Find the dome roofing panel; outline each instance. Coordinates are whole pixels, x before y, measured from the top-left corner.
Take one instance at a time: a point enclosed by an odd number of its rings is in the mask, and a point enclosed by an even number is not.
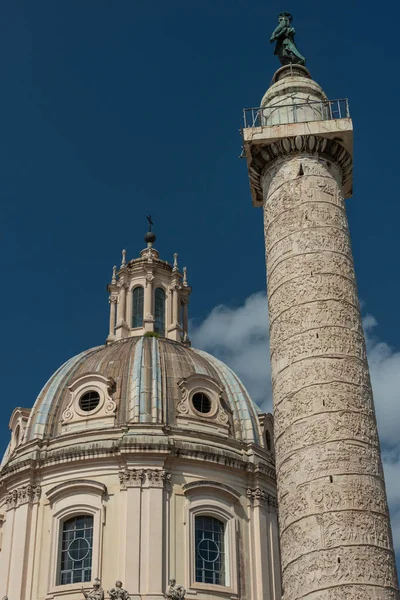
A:
[[[235,433],[235,437],[247,442],[259,443],[261,432],[258,417],[258,409],[252,401],[240,380],[229,367],[214,357],[203,351],[193,349],[168,339],[151,337],[135,337],[92,349],[81,353],[64,363],[49,380],[40,393],[31,412],[26,440],[58,436],[61,432],[62,415],[72,397],[69,387],[77,378],[90,373],[97,373],[114,381],[113,398],[117,404],[116,426],[139,423],[175,424],[176,406],[181,399],[181,391],[178,385],[179,381],[194,374],[210,377],[224,390],[224,396],[233,416]]]

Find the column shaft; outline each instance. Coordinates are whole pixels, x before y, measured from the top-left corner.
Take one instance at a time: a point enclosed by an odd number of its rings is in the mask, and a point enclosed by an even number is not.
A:
[[[116,302],[116,298],[110,298],[110,312],[109,333],[109,337],[110,339],[114,337],[115,323]]]
[[[143,495],[141,527],[140,581],[140,592],[142,596],[152,600],[164,597],[165,580],[164,579],[165,568],[164,557],[165,540],[164,527],[164,505],[163,498],[164,492],[162,483],[156,486],[144,487],[142,491]]]
[[[146,331],[153,331],[154,327],[153,304],[153,281],[154,277],[150,273],[147,277],[146,284],[144,291],[144,326]]]
[[[141,521],[142,517],[141,512],[141,496],[142,492],[140,487],[132,487],[127,489],[126,493],[127,497],[126,530],[125,581],[126,587],[132,595],[139,596],[140,576],[140,543]]]
[[[335,164],[317,156],[301,155],[281,158],[270,166],[263,179],[264,213],[275,431],[275,440],[284,600],[303,598],[331,600],[335,597],[397,599],[397,578],[373,402],[350,243],[347,218],[341,191],[341,171]]]
[[[31,507],[29,503],[25,503],[17,508],[15,511],[13,533],[13,540],[11,556],[8,586],[7,592],[10,598],[24,598],[25,577],[27,558],[27,552],[28,538],[26,534],[28,530]]]
[[[183,304],[183,332],[187,334],[188,332],[188,301],[186,300]]]
[[[175,325],[179,324],[179,313],[178,309],[179,305],[179,297],[178,290],[175,286],[172,292],[172,324]]]
[[[120,288],[118,307],[118,324],[121,324],[125,322],[126,318],[126,289],[124,285],[122,285],[121,290]]]

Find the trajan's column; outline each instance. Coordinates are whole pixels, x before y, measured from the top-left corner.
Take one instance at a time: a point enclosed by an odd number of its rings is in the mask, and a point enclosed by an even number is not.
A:
[[[320,86],[312,79],[295,44],[290,13],[280,13],[278,26],[272,35],[282,66],[275,74],[271,86],[262,99],[261,108],[245,111],[244,146],[248,167],[253,204],[263,207],[268,291],[281,552],[284,600],[391,600],[398,599],[398,584],[377,429],[344,200],[352,193],[352,125],[346,101],[329,101]]]

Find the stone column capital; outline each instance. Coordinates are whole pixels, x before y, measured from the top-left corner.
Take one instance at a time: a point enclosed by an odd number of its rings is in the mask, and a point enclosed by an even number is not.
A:
[[[297,135],[292,137],[283,137],[259,144],[251,145],[251,157],[249,158],[251,167],[250,174],[251,184],[254,188],[257,198],[256,204],[261,205],[263,201],[263,178],[266,172],[278,161],[287,158],[301,158],[301,156],[312,155],[317,158],[321,158],[333,163],[339,167],[342,175],[342,179],[341,183],[342,187],[346,187],[348,183],[351,185],[353,163],[351,154],[338,142],[331,138],[312,135]]]
[[[144,469],[124,469],[118,473],[121,489],[126,489],[129,487],[141,487],[143,480],[145,477],[145,473]]]
[[[250,504],[256,507],[262,506],[269,509],[277,509],[277,499],[261,488],[257,487],[255,488],[248,488],[246,493]]]
[[[16,488],[8,493],[6,496],[6,500],[7,510],[20,507],[20,505],[28,503],[35,503],[39,502],[41,495],[41,485],[34,486],[30,484]]]
[[[118,473],[121,489],[126,489],[130,487],[150,487],[159,488],[168,487],[171,479],[171,474],[162,469],[124,469]]]

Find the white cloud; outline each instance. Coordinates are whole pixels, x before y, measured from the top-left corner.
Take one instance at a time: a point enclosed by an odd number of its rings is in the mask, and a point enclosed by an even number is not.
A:
[[[251,396],[264,411],[272,411],[272,399],[269,354],[269,332],[267,298],[265,293],[260,292],[254,294],[247,298],[243,306],[232,308],[222,305],[215,307],[201,325],[194,329],[191,336],[194,346],[209,352],[228,364],[243,381]]]
[[[243,305],[235,308],[222,305],[215,307],[204,321],[193,330],[192,338],[194,345],[209,352],[224,361],[239,375],[251,396],[264,411],[271,411],[272,407],[269,354],[269,339],[267,298],[265,292],[258,292],[248,297]],[[366,315],[363,321],[380,438],[383,454],[383,459],[395,546],[400,552],[400,357],[400,353],[381,341],[376,333],[378,324],[373,315]]]
[[[376,410],[379,428],[382,442],[390,448],[400,446],[400,366],[400,352],[396,352],[387,344],[379,340],[375,333],[377,322],[371,315],[367,315],[363,321],[364,329],[366,336],[367,348],[371,377],[374,393]]]

